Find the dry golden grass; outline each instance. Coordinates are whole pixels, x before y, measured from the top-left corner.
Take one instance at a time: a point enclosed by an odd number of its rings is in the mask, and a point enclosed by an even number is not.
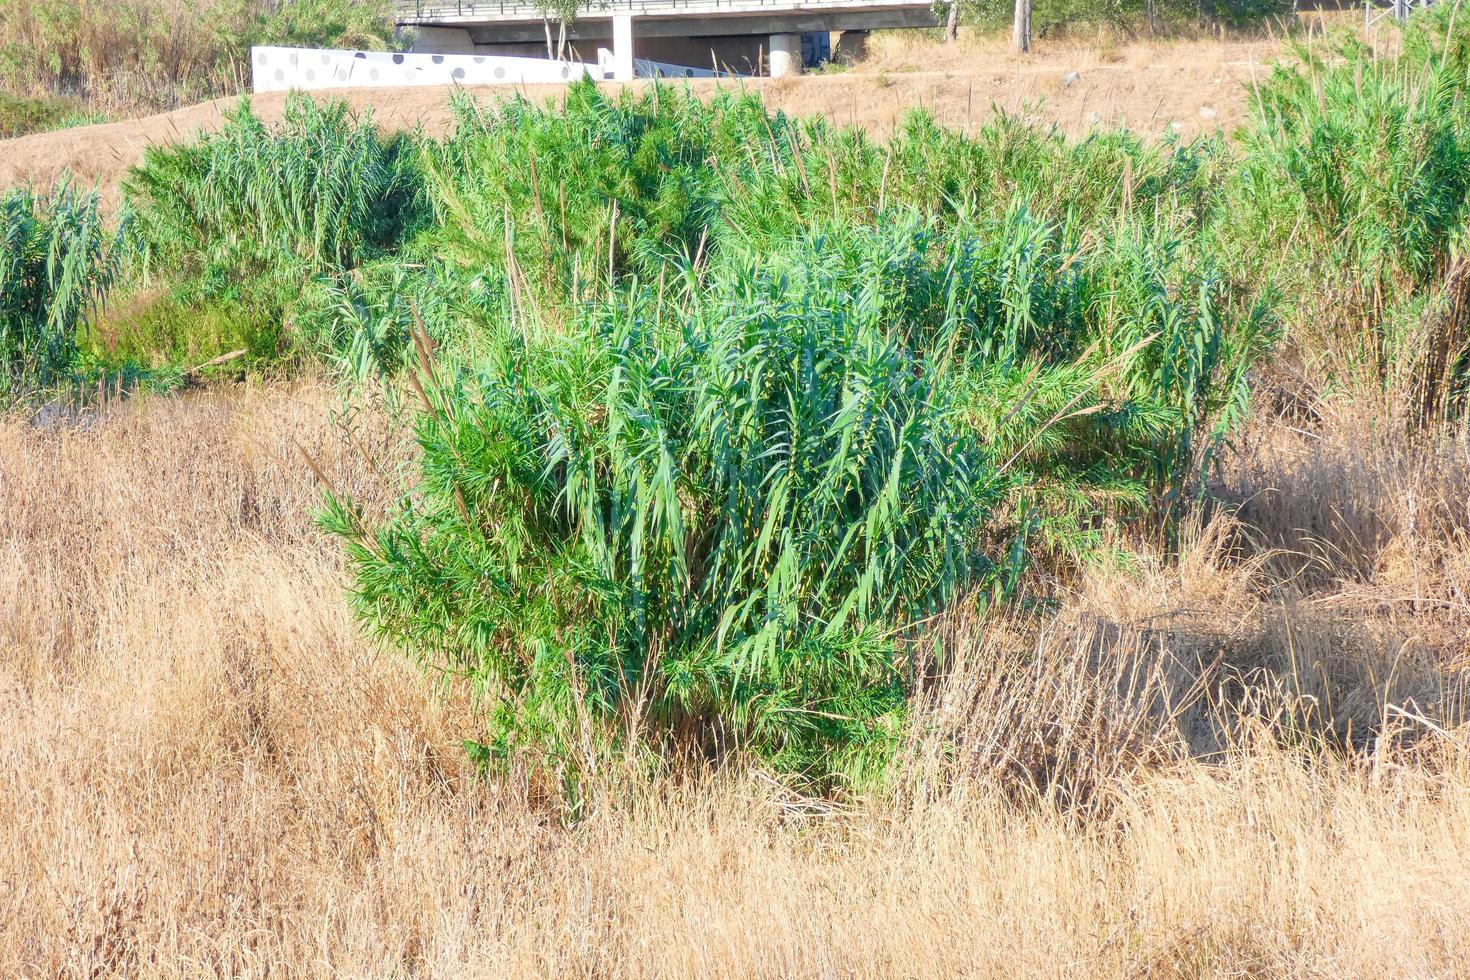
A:
[[[1410,672],[1374,612],[1281,593],[1268,559],[1242,560],[1233,542],[1269,528],[1260,504],[1249,528],[1218,522],[1195,531],[1181,561],[1094,571],[1057,617],[980,627],[958,613],[940,629],[964,667],[926,698],[904,780],[888,795],[838,806],[799,801],[757,774],[707,773],[600,787],[581,820],[569,826],[514,779],[483,781],[468,774],[458,740],[473,729],[469,711],[354,634],[335,550],[311,529],[318,489],[296,445],[366,501],[386,500],[393,480],[365,463],[394,432],[370,412],[356,416],[350,441],[330,419],[339,402],[327,388],[305,383],[139,400],[94,426],[41,430],[16,421],[0,425],[0,973],[9,976],[241,975],[448,976],[1457,976],[1470,960],[1470,740],[1462,729],[1437,734],[1423,722],[1454,722],[1452,684],[1427,633]],[[1280,527],[1292,527],[1321,465],[1265,473],[1281,484]],[[1411,466],[1370,485],[1414,478],[1420,490],[1443,485],[1439,467]],[[1422,722],[1387,711],[1412,673]],[[1381,553],[1416,530],[1393,524]]]
[[[1309,410],[1294,412],[1294,421],[1266,415],[1239,436],[1227,475],[1228,491],[1241,505],[1240,515],[1257,545],[1277,549],[1271,561],[1277,574],[1289,578],[1317,604],[1384,629],[1407,645],[1432,650],[1439,659],[1470,668],[1470,431],[1459,429],[1413,432],[1395,421],[1392,407],[1367,394],[1316,401]]]

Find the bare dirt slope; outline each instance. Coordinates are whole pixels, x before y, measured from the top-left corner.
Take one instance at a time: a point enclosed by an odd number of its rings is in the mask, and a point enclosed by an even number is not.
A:
[[[696,92],[713,92],[718,85],[739,84],[761,92],[770,106],[798,114],[824,114],[841,124],[858,124],[884,134],[909,110],[920,106],[935,113],[945,124],[960,128],[976,125],[997,107],[1032,114],[1077,135],[1096,125],[1121,123],[1150,134],[1174,129],[1186,136],[1214,128],[1229,128],[1241,119],[1251,78],[1264,75],[1279,49],[1270,43],[1196,43],[1102,49],[1060,48],[1022,59],[990,46],[963,43],[951,49],[932,44],[889,41],[858,69],[791,79],[692,83]],[[139,161],[146,145],[181,140],[218,125],[234,98],[212,101],[149,117],[0,141],[0,187],[29,183],[46,186],[68,172],[85,185],[98,184],[109,204],[116,202],[118,184],[128,168]],[[421,126],[435,134],[450,125],[445,88],[417,89],[357,89],[339,93],[348,103],[371,111],[387,127]],[[279,116],[285,98],[278,93],[252,97],[257,112],[270,119]],[[519,90],[534,100],[555,97],[561,86],[536,86]],[[503,86],[472,90],[488,98],[506,96]]]

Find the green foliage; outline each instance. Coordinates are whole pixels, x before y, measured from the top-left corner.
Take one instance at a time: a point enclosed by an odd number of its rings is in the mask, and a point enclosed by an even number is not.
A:
[[[810,222],[847,217],[870,222],[891,207],[910,207],[941,228],[972,217],[1000,218],[1018,200],[1039,217],[1104,234],[1125,216],[1148,214],[1191,223],[1201,220],[1213,204],[1215,183],[1225,158],[1219,140],[1208,139],[1185,145],[1175,143],[1149,144],[1126,132],[1096,134],[1071,142],[1057,131],[1031,126],[1015,116],[997,112],[972,138],[942,127],[929,113],[911,112],[886,144],[875,144],[858,131],[838,130],[820,120],[798,125],[777,115],[769,126],[774,147],[760,158],[746,149],[747,162],[730,176],[726,220],[715,232],[721,238],[737,237],[751,244],[772,243]]]
[[[706,102],[685,91],[662,88],[615,97],[586,81],[570,87],[563,105],[538,106],[518,98],[490,107],[456,96],[457,133],[441,148],[429,148],[429,192],[438,224],[431,247],[467,270],[500,269],[543,304],[560,294],[576,303],[627,272],[654,278],[670,259],[718,251],[722,246],[773,248],[814,223],[846,218],[871,223],[884,209],[910,207],[942,226],[961,216],[1000,216],[1017,196],[1037,215],[1105,229],[1122,214],[1168,213],[1188,221],[1200,221],[1213,202],[1225,156],[1219,140],[1154,146],[1126,133],[1096,134],[1076,143],[1003,114],[987,122],[973,139],[943,128],[926,112],[913,113],[885,146],[854,130],[767,113],[756,94],[721,91]]]
[[[257,118],[243,98],[221,129],[185,146],[148,148],[142,165],[131,170],[123,185],[145,267],[162,273],[169,284],[169,299],[140,317],[122,341],[140,357],[146,344],[156,356],[187,359],[243,348],[262,363],[288,351],[290,338],[312,345],[320,339],[303,334],[288,338],[281,334],[288,311],[313,309],[301,296],[315,297],[354,268],[398,247],[422,222],[421,180],[414,136],[381,137],[369,118],[358,118],[341,103],[321,105],[299,94],[288,97],[282,124],[272,127]]]
[[[1232,159],[1222,140],[1148,143],[1126,133],[1098,133],[1078,142],[1001,115],[967,138],[915,113],[887,140],[767,112],[755,94],[722,92],[708,102],[662,87],[614,96],[578,83],[561,104],[454,102],[459,128],[447,141],[386,140],[342,109],[294,100],[281,127],[266,127],[243,106],[222,131],[188,148],[152,152],[126,186],[151,267],[174,270],[169,302],[114,338],[136,360],[149,346],[200,357],[233,343],[321,356],[351,379],[381,378],[418,399],[418,481],[387,518],[371,518],[334,499],[323,524],[347,541],[360,617],[380,638],[473,685],[487,709],[483,760],[526,757],[567,783],[613,751],[744,752],[822,786],[880,776],[902,727],[909,690],[933,664],[913,645],[917,624],[954,602],[1012,596],[1029,567],[1090,561],[1124,521],[1168,530],[1246,400],[1248,372],[1274,339],[1274,323],[1250,282],[1220,273],[1221,223]],[[283,328],[245,336],[218,312],[247,305]]]
[[[4,139],[105,121],[105,115],[87,111],[78,101],[56,97],[25,97],[0,92],[0,139]]]
[[[311,275],[336,272],[382,253],[411,233],[417,220],[418,176],[412,138],[400,134],[384,140],[368,118],[358,118],[342,103],[322,105],[297,92],[288,98],[281,126],[270,127],[251,112],[248,100],[242,98],[221,129],[185,145],[148,148],[142,165],[130,171],[123,189],[135,214],[134,231],[150,262],[197,276],[205,293],[242,277],[267,276],[299,283]]]
[[[102,106],[172,106],[217,94],[240,73],[231,66],[248,51],[247,35],[252,18],[244,0],[207,0],[190,6],[187,17],[166,0],[112,0],[104,5],[77,0],[0,0],[0,86],[24,94],[63,94]]]
[[[280,358],[285,343],[279,318],[260,316],[260,310],[278,306],[282,299],[269,295],[255,295],[237,288],[204,298],[184,292],[166,292],[158,297],[130,303],[121,302],[96,325],[90,347],[105,364],[162,370],[190,368],[242,350],[245,356],[231,359],[231,370],[267,367]]]
[[[1251,25],[1273,18],[1285,18],[1294,14],[1295,6],[1291,0],[1034,0],[1032,14],[1033,31],[1042,35],[1064,28],[1087,25],[1107,25],[1130,32],[1144,26],[1157,27],[1172,24],[1210,22],[1239,26]],[[1014,10],[1014,0],[962,0],[962,9],[966,19],[987,29],[997,30],[1010,23]]]
[[[935,666],[915,644],[918,623],[949,604],[1013,596],[1032,567],[1052,574],[1097,557],[1125,524],[1167,537],[1247,401],[1250,375],[1277,338],[1276,294],[1287,335],[1334,380],[1373,380],[1418,424],[1462,407],[1470,354],[1463,253],[1470,41],[1448,13],[1416,17],[1397,56],[1351,43],[1309,51],[1261,85],[1241,140],[1156,141],[1105,131],[1075,141],[1001,114],[967,136],[916,112],[888,140],[767,111],[756,94],[723,91],[707,102],[662,86],[614,95],[577,83],[560,105],[454,103],[459,128],[448,140],[383,136],[343,108],[293,98],[281,126],[266,126],[243,104],[222,130],[189,147],[152,151],[127,181],[132,234],[164,284],[163,298],[107,334],[114,356],[140,364],[202,359],[242,346],[259,362],[290,354],[324,358],[351,379],[377,378],[417,399],[417,480],[386,518],[333,499],[322,521],[347,543],[359,617],[380,638],[473,685],[488,710],[477,759],[527,757],[568,784],[613,751],[744,752],[823,786],[880,776],[916,681]],[[94,215],[57,222],[26,198],[6,211],[25,260],[3,267],[35,302],[5,308],[27,379],[67,363],[81,314],[108,281],[49,270],[110,268]]]
[[[382,526],[367,527],[346,501],[333,501],[324,525],[349,540],[359,613],[375,633],[439,669],[468,677],[492,705],[489,746],[498,757],[518,752],[564,774],[592,764],[615,746],[741,747],[776,767],[820,781],[870,779],[891,751],[918,660],[906,643],[912,626],[967,591],[1003,595],[1016,584],[1032,534],[1075,557],[1093,547],[1102,508],[1180,489],[1203,464],[1194,440],[1218,432],[1244,395],[1244,371],[1270,337],[1261,316],[1231,323],[1215,297],[1216,284],[1183,267],[1170,243],[1126,234],[1103,250],[1082,252],[1073,237],[1015,207],[1005,218],[934,231],[911,209],[795,235],[774,252],[729,246],[707,269],[674,262],[656,287],[631,281],[560,330],[527,316],[484,320],[485,343],[463,368],[424,375],[419,492]]]
[[[459,95],[453,101],[459,128],[428,165],[433,204],[440,225],[434,244],[465,268],[493,267],[512,272],[548,295],[561,283],[577,294],[606,281],[608,272],[655,271],[670,254],[693,254],[717,215],[715,160],[731,155],[740,138],[753,134],[743,117],[766,118],[756,99],[718,93],[710,106],[693,97],[663,90],[615,99],[587,80],[570,86],[563,106],[538,107],[520,98],[489,107]]]
[[[106,291],[115,271],[118,253],[117,241],[102,227],[96,194],[80,194],[65,184],[48,196],[38,196],[27,190],[12,190],[0,197],[0,407],[60,382],[76,357],[78,332]]]
[[[942,278],[925,289],[946,302],[941,331],[925,340],[923,349],[956,351],[972,423],[993,452],[1005,460],[1006,484],[1019,521],[1029,521],[1035,550],[1072,561],[1086,561],[1100,552],[1103,528],[1145,514],[1168,519],[1198,486],[1219,440],[1242,415],[1248,398],[1248,371],[1275,339],[1275,321],[1265,303],[1231,304],[1226,286],[1207,260],[1189,253],[1167,230],[1140,222],[1123,222],[1102,240],[1086,246],[1074,227],[1049,225],[1020,208],[963,241],[924,242],[924,249],[949,256]],[[1024,537],[1029,527],[1020,522],[1006,533]]]
[[[359,381],[385,374],[392,375],[416,361],[412,338],[418,332],[432,343],[452,345],[467,355],[464,345],[476,343],[477,331],[465,323],[478,323],[503,315],[507,297],[503,278],[469,275],[452,265],[430,258],[417,262],[405,262],[399,257],[372,262],[342,275],[314,279],[290,310],[290,340],[296,347],[335,366],[343,376]]]
[[[265,5],[254,28],[250,43],[302,47],[384,51],[394,47],[394,20],[391,2],[385,0],[290,0],[284,3]]]
[[[368,530],[341,501],[328,512],[327,527],[349,538],[360,612],[377,633],[444,669],[467,673],[494,704],[491,744],[499,751],[545,754],[550,765],[576,768],[620,738],[640,735],[662,745],[675,735],[708,750],[738,744],[783,768],[820,777],[865,771],[890,748],[905,690],[901,630],[989,572],[974,537],[991,493],[988,461],[964,424],[943,372],[925,370],[868,292],[885,284],[840,274],[843,256],[819,239],[796,244],[801,281],[773,273],[757,261],[730,262],[702,285],[691,272],[668,292],[635,285],[566,333],[504,323],[474,370],[430,386],[418,427],[423,480],[418,497],[383,527]]]
[[[1235,192],[1237,231],[1247,276],[1276,278],[1290,302],[1297,343],[1339,379],[1367,380],[1383,386],[1411,417],[1441,416],[1459,402],[1464,387],[1470,332],[1461,257],[1470,185],[1470,119],[1464,101],[1468,23],[1454,26],[1453,10],[1416,16],[1399,57],[1377,55],[1355,38],[1343,37],[1335,45],[1299,48],[1300,68],[1279,68],[1256,91],[1252,124],[1243,132],[1244,162]]]

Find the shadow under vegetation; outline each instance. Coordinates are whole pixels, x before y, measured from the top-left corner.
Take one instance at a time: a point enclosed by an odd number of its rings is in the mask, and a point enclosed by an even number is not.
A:
[[[1179,555],[1170,561],[1086,570],[1059,612],[986,617],[972,608],[953,609],[924,636],[934,651],[937,677],[920,691],[901,781],[902,792],[944,796],[982,786],[1024,807],[1039,805],[1086,821],[1108,816],[1127,787],[1147,774],[1194,761],[1229,768],[1267,743],[1307,760],[1330,757],[1372,770],[1414,751],[1423,740],[1458,742],[1453,730],[1470,720],[1462,647],[1466,633],[1449,622],[1435,632],[1395,614],[1395,604],[1355,605],[1339,580],[1326,581],[1306,576],[1292,554],[1265,542],[1261,507],[1243,506],[1187,530]]]

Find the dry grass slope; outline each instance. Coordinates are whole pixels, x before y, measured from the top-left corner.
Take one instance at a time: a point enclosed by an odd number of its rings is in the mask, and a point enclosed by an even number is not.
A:
[[[334,426],[338,395],[307,382],[138,401],[93,426],[43,431],[12,420],[0,432],[0,962],[6,975],[711,976],[1456,976],[1470,960],[1470,735],[1398,718],[1399,738],[1384,736],[1345,756],[1327,746],[1416,697],[1414,715],[1450,720],[1455,693],[1432,638],[1463,629],[1465,559],[1447,547],[1407,556],[1424,524],[1401,525],[1402,501],[1446,492],[1435,541],[1466,528],[1463,443],[1400,464],[1347,442],[1333,449],[1279,434],[1256,470],[1256,528],[1221,523],[1196,531],[1181,563],[1096,571],[1046,630],[1019,621],[983,630],[957,615],[945,634],[967,663],[952,684],[933,692],[905,783],[883,798],[830,807],[797,801],[757,776],[694,775],[596,791],[585,819],[568,827],[522,784],[474,779],[459,748],[469,711],[354,635],[334,548],[310,530],[319,491],[297,445],[363,499],[384,501],[394,482],[369,464],[396,434],[370,411]],[[1288,601],[1271,590],[1273,558],[1242,561],[1235,540],[1274,528],[1280,545],[1300,544],[1304,502],[1337,516],[1348,493],[1373,515],[1375,561]],[[1415,569],[1442,635],[1399,610],[1403,569]],[[1367,526],[1365,516],[1314,527],[1312,541],[1341,550]],[[1314,719],[1304,694],[1330,699],[1337,728]],[[1277,687],[1250,681],[1270,667]],[[1202,735],[1219,753],[1200,759]]]

